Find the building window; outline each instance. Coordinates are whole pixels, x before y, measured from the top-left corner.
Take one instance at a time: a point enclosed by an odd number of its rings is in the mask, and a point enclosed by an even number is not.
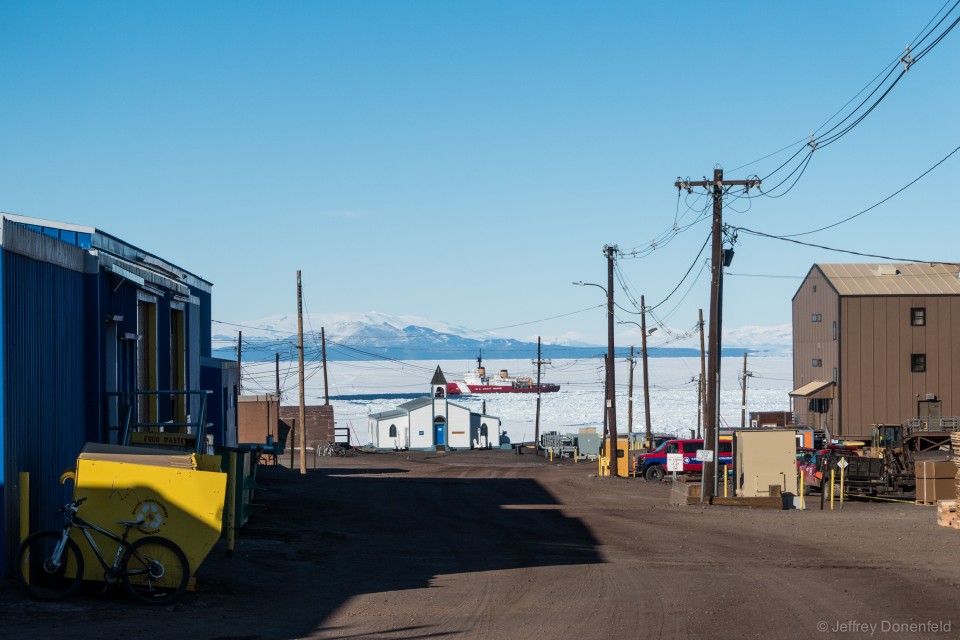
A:
[[[822,367],[822,359],[812,359],[811,363],[812,367]]]
[[[911,372],[925,372],[926,368],[926,361],[925,354],[911,354]]]
[[[911,326],[925,326],[925,307],[918,307],[916,308],[911,308]]]
[[[816,313],[811,315],[811,321],[813,322],[821,322],[822,320],[822,314]]]
[[[392,438],[396,438],[398,433],[396,425],[391,424],[389,428],[389,433],[388,437]]]
[[[812,287],[812,290],[815,294],[817,291],[817,285],[814,284]]]
[[[838,376],[837,369],[835,366],[833,369],[833,382],[836,383],[837,383],[838,379],[837,381]]]
[[[832,323],[832,338],[835,342],[837,339],[837,322],[835,319]]]

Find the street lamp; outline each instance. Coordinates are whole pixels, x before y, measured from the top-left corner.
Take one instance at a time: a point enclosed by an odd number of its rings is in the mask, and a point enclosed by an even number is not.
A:
[[[607,295],[607,289],[599,284],[583,282],[584,281],[577,281],[572,283],[573,285],[580,286],[592,286],[597,287],[604,291],[604,294]]]
[[[645,316],[645,301],[643,296],[641,296],[641,324],[631,321],[620,321],[620,324],[633,324],[637,326],[641,329],[641,349],[643,376],[644,394],[644,398],[646,449],[649,452],[652,448],[652,431],[650,411],[648,372],[648,359],[646,339],[648,335],[652,335],[658,328],[653,326],[649,331],[646,329]]]
[[[605,246],[605,252],[608,257],[608,287],[604,287],[598,284],[579,281],[571,283],[578,286],[592,286],[601,289],[607,297],[608,317],[608,343],[607,356],[605,360],[605,400],[604,405],[609,443],[607,447],[611,476],[618,476],[619,472],[617,440],[615,397],[614,348],[613,282],[612,253],[616,247]]]

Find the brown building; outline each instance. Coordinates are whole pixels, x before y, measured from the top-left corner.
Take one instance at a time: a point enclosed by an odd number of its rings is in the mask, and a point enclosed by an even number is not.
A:
[[[917,417],[927,421],[960,414],[960,266],[943,264],[911,263],[903,264],[814,264],[792,300],[794,390],[790,394],[797,423],[828,430],[831,436],[870,437],[873,424],[898,424]]]

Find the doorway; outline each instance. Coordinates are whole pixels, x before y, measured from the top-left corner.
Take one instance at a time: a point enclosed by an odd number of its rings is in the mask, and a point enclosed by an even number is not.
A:
[[[437,416],[434,420],[435,442],[437,450],[443,450],[446,446],[446,439],[445,418],[441,416]]]

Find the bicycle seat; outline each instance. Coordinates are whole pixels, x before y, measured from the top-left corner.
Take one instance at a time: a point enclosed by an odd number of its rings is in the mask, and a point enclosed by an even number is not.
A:
[[[123,521],[125,520],[118,521],[118,523],[127,527],[132,527],[140,525],[144,522],[141,518],[137,520],[129,521]]]

